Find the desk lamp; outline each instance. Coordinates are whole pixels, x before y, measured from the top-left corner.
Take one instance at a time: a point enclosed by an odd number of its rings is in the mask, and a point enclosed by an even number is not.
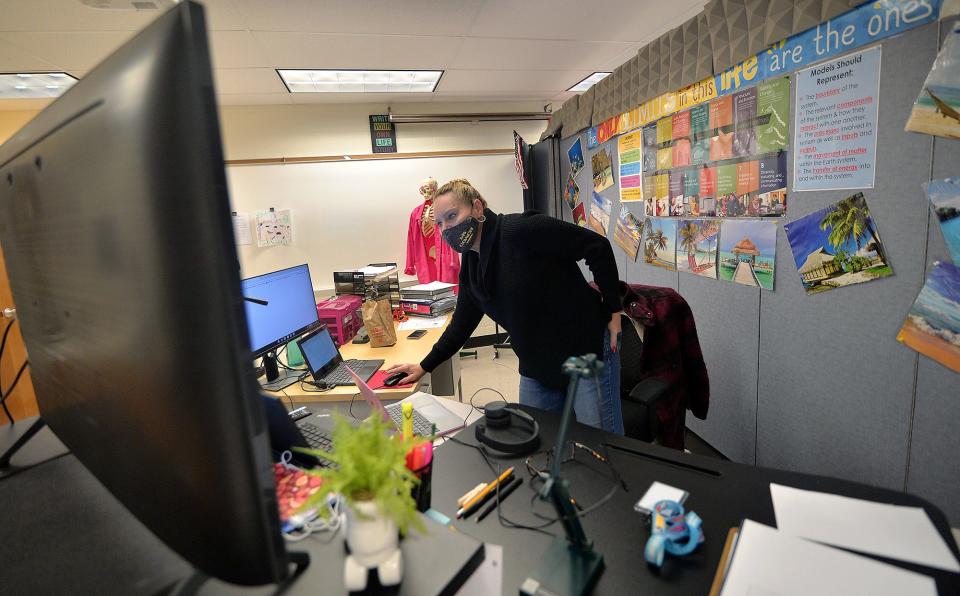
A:
[[[557,437],[551,471],[539,494],[541,500],[551,502],[564,528],[566,536],[555,538],[532,574],[528,576],[520,587],[521,594],[530,595],[547,594],[580,595],[590,593],[604,568],[603,556],[592,549],[592,542],[586,536],[570,498],[567,481],[560,476],[562,454],[574,405],[574,401],[580,379],[595,379],[604,365],[593,353],[579,357],[568,358],[563,365],[563,372],[570,377],[566,398]]]

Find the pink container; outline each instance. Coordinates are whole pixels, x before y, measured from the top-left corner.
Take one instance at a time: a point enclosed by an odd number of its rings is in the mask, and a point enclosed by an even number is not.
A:
[[[352,340],[363,325],[362,318],[360,311],[362,304],[362,298],[354,295],[342,295],[317,303],[317,310],[320,321],[327,326],[333,338],[338,345],[343,345]]]

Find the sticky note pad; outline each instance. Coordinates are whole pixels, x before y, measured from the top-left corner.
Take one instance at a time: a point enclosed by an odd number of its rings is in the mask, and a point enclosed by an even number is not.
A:
[[[671,500],[682,504],[685,500],[688,494],[686,491],[655,481],[650,487],[639,501],[634,505],[634,509],[639,512],[645,514],[650,514],[658,501],[665,500]]]

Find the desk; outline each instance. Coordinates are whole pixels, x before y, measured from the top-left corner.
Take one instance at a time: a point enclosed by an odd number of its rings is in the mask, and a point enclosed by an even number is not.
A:
[[[354,344],[350,342],[340,347],[341,354],[345,360],[353,359],[364,360],[385,360],[384,368],[401,363],[419,363],[430,351],[450,322],[451,315],[447,315],[447,322],[440,328],[427,330],[424,336],[416,340],[411,340],[407,338],[413,331],[396,329],[398,341],[394,346],[374,348],[369,344]],[[455,355],[451,359],[441,364],[430,376],[430,388],[423,387],[426,377],[412,387],[395,389],[382,388],[375,392],[382,398],[388,400],[402,399],[420,390],[424,390],[437,395],[451,396],[459,394],[459,356]],[[348,401],[357,394],[356,386],[342,386],[323,392],[308,386],[309,391],[303,389],[299,383],[295,383],[280,391],[264,393],[286,400],[288,398],[298,404],[305,404],[323,402],[341,402]]]

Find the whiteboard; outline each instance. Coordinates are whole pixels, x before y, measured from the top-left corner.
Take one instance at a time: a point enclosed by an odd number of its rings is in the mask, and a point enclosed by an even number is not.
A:
[[[411,211],[422,202],[418,190],[422,179],[432,175],[441,184],[453,178],[467,178],[480,192],[495,212],[510,213],[522,211],[523,201],[512,155],[492,155],[311,163],[226,167],[232,211],[250,214],[255,244],[237,246],[243,276],[248,277],[308,262],[315,290],[324,290],[333,288],[332,273],[378,262],[398,262],[402,277],[406,256],[407,231]],[[256,247],[254,214],[270,208],[292,210],[293,240],[291,246]]]

